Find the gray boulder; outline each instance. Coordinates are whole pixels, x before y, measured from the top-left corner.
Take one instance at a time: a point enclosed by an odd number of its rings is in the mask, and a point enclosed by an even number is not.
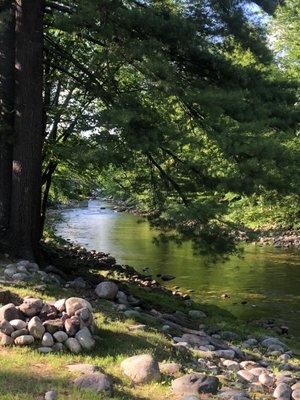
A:
[[[14,340],[9,336],[4,333],[0,333],[0,346],[8,346],[13,344],[14,342]]]
[[[10,303],[0,307],[0,321],[6,320],[10,322],[12,320],[16,319],[20,319],[25,320],[25,316],[24,315],[14,304]]]
[[[31,335],[21,335],[23,336],[18,336],[14,341],[15,344],[20,346],[24,346],[29,345],[33,343],[34,343],[34,337]]]
[[[68,338],[68,334],[67,336],[66,332],[62,331],[58,331],[54,333],[53,336],[56,341],[61,343],[66,341]]]
[[[29,321],[28,326],[29,333],[35,338],[38,339],[42,339],[43,336],[45,332],[45,328],[42,323],[39,317],[35,316]]]
[[[70,338],[66,340],[65,345],[71,352],[76,354],[81,352],[82,349],[80,344],[76,338]]]
[[[115,299],[118,292],[118,287],[114,282],[106,281],[107,282],[102,282],[98,284],[95,290],[96,293],[99,298],[101,298],[109,300],[113,300]]]
[[[151,382],[152,381],[159,381],[161,374],[160,376],[159,366],[156,360],[152,356],[147,354],[142,354],[144,355],[139,355],[128,358],[124,360],[121,364],[121,368],[124,374],[131,379],[132,383],[138,384]]]
[[[61,299],[57,300],[54,304],[54,307],[60,312],[66,311],[65,310],[66,308],[65,307],[66,299]]]
[[[84,327],[84,328],[78,331],[75,336],[78,341],[84,350],[91,350],[95,345],[95,341],[92,337],[91,333],[87,327]]]
[[[13,326],[6,320],[2,320],[0,323],[0,332],[1,332],[9,336],[11,335],[11,334],[14,330]]]
[[[54,345],[54,341],[52,335],[50,333],[46,332],[46,334],[45,332],[42,338],[42,342],[41,343],[43,347],[52,347]]]
[[[53,390],[46,392],[44,398],[46,400],[57,400],[58,398],[58,394],[56,390]]]
[[[19,330],[24,329],[27,327],[27,323],[24,321],[20,319],[13,319],[15,320],[11,320],[10,323],[13,327],[15,330]]]
[[[27,329],[22,329],[14,331],[11,335],[12,338],[15,339],[20,336],[26,335],[30,334],[29,333]]]
[[[74,380],[74,385],[80,389],[88,389],[96,393],[101,393],[103,392],[110,396],[112,395],[112,382],[110,377],[106,375],[99,372],[95,372],[90,374],[86,374]]]
[[[69,372],[76,372],[84,374],[90,374],[98,371],[99,369],[99,367],[95,365],[91,364],[81,363],[77,364],[73,364],[67,365],[67,368]]]
[[[199,310],[190,310],[189,313],[188,313],[191,318],[196,319],[206,318],[208,316],[205,313]]]
[[[70,317],[74,315],[76,311],[83,308],[87,308],[92,312],[93,310],[91,304],[86,300],[82,298],[74,297],[70,297],[72,298],[68,298],[65,303],[66,311],[66,312]]]
[[[32,317],[38,315],[41,311],[43,307],[43,301],[39,299],[33,298],[25,298],[23,302],[19,307],[22,312],[29,317]]]
[[[196,395],[201,393],[205,393],[216,394],[218,389],[219,383],[219,379],[215,377],[202,374],[198,373],[192,373],[176,379],[172,383],[172,389],[175,394],[180,395]]]
[[[280,383],[275,389],[273,393],[273,395],[276,399],[279,398],[286,399],[290,399],[292,392],[291,388],[285,383]]]
[[[52,352],[52,348],[50,347],[40,347],[36,350],[40,353],[41,353],[45,354],[50,353]]]

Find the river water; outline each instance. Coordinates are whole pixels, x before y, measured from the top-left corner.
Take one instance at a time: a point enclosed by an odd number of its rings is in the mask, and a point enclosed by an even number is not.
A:
[[[57,233],[64,238],[84,246],[88,249],[107,252],[116,258],[118,263],[130,265],[142,273],[145,267],[149,267],[149,272],[155,279],[157,274],[171,274],[177,278],[165,285],[171,287],[177,285],[183,290],[193,290],[192,297],[202,303],[214,304],[245,320],[250,320],[264,318],[274,318],[289,326],[291,333],[300,338],[300,254],[273,248],[250,245],[245,246],[242,258],[233,256],[224,262],[211,263],[207,258],[194,254],[190,244],[186,243],[179,247],[171,243],[165,243],[159,246],[153,243],[153,238],[159,233],[150,228],[149,224],[138,217],[127,213],[118,213],[111,210],[109,204],[97,201],[90,201],[88,207],[82,208],[70,209],[63,211],[63,219],[57,226]],[[225,300],[220,297],[226,292],[231,297]]]

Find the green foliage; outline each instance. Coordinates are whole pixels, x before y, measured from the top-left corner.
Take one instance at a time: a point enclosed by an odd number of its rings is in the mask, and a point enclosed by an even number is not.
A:
[[[166,236],[177,241],[192,239],[197,249],[203,251],[210,246],[215,251],[233,249],[232,236],[236,223],[249,223],[241,220],[244,204],[248,203],[253,212],[248,219],[262,220],[252,204],[258,201],[263,204],[275,203],[281,217],[275,218],[273,223],[288,217],[286,225],[295,223],[299,173],[299,140],[297,134],[299,115],[295,106],[297,99],[296,86],[277,65],[267,44],[267,32],[265,24],[256,22],[246,9],[244,1],[163,1],[139,2],[86,0],[74,2],[71,8],[67,1],[49,14],[46,36],[48,63],[47,81],[49,100],[48,119],[44,161],[46,179],[51,166],[56,165],[51,192],[52,199],[84,196],[99,185],[106,194],[136,202],[144,209],[152,212],[152,223],[160,227]],[[281,205],[285,206],[287,198],[292,205],[290,213],[279,211]]]

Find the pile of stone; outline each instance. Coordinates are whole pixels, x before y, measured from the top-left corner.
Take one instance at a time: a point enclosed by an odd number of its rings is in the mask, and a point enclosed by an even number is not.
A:
[[[21,261],[11,264],[6,265],[3,271],[3,275],[0,278],[0,282],[11,284],[15,283],[30,282],[30,281],[43,283],[54,282],[58,284],[63,283],[62,277],[55,272],[55,268],[50,266],[45,269],[47,270],[40,270],[38,264],[31,262],[27,260],[21,260]]]
[[[90,350],[94,347],[95,343],[92,333],[94,329],[94,325],[91,304],[86,300],[82,298],[73,297],[66,299],[61,299],[54,302],[46,303],[39,299],[30,297],[26,297],[21,305],[16,306],[12,303],[6,304],[0,308],[0,345],[15,345],[20,346],[35,345],[40,353],[58,352],[66,349],[73,353],[78,353],[85,350]]]

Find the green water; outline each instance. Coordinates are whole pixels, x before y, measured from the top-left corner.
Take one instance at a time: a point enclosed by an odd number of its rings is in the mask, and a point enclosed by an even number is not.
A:
[[[300,255],[290,252],[268,247],[260,247],[252,245],[246,246],[242,259],[235,256],[224,262],[211,263],[204,257],[194,255],[189,242],[179,247],[169,243],[158,246],[153,243],[153,239],[158,233],[151,229],[147,222],[140,222],[140,218],[126,213],[117,213],[107,208],[103,210],[99,207],[107,205],[93,200],[87,208],[72,209],[63,211],[64,221],[58,224],[57,233],[63,237],[88,248],[109,253],[117,259],[118,263],[131,265],[141,272],[146,266],[155,279],[157,274],[170,274],[176,277],[168,286],[178,286],[183,290],[193,290],[192,296],[201,302],[214,304],[245,320],[250,320],[262,318],[274,318],[289,326],[291,333],[300,338]],[[225,300],[220,297],[224,293],[228,293],[231,297]],[[248,302],[241,305],[242,300]]]

